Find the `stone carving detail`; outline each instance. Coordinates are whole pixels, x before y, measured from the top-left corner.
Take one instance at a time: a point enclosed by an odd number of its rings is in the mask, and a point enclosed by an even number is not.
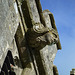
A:
[[[51,28],[51,29],[46,26],[42,25],[44,24],[38,23],[34,23],[36,24],[32,26],[34,27],[28,29],[27,33],[26,34],[27,41],[29,46],[33,48],[38,48],[39,46],[39,49],[43,48],[44,46],[52,44],[56,44],[58,42],[59,36],[58,38],[58,33],[55,29]]]

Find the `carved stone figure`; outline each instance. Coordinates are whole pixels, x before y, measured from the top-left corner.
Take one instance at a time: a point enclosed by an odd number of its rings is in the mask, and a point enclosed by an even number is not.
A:
[[[51,29],[46,26],[46,28],[43,24],[39,23],[34,23],[36,24],[32,26],[34,27],[28,29],[27,34],[26,32],[26,37],[28,45],[33,48],[40,49],[47,45],[50,45],[58,42],[58,37],[59,39],[58,34],[56,30],[51,28]]]

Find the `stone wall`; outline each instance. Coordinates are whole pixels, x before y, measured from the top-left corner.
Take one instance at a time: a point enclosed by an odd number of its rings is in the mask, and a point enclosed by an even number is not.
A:
[[[73,68],[71,72],[70,70],[70,75],[75,75],[75,68]]]
[[[41,8],[40,0],[6,0],[0,0],[0,69],[1,73],[4,73],[6,70],[3,69],[3,65],[7,62],[5,61],[7,54],[8,56],[8,51],[10,50],[12,54],[14,63],[15,64],[13,68],[16,75],[58,75],[58,73],[57,69],[53,64],[54,59],[56,55],[58,49],[62,49],[61,48],[60,42],[58,37],[58,43],[54,42],[54,41],[48,44],[49,43],[45,43],[46,39],[47,40],[45,36],[42,34],[44,34],[47,36],[49,35],[49,36],[53,34],[49,31],[46,32],[49,32],[45,34],[45,33],[45,30],[40,26],[38,25],[42,25],[44,28],[44,29],[47,28],[51,30],[54,29],[57,33],[57,30],[54,19],[53,14],[48,10],[42,11],[42,6]],[[36,42],[35,37],[37,38],[39,34],[40,35],[41,35],[43,42],[34,43]],[[41,28],[41,29],[37,35],[36,36],[36,32],[28,32],[28,30],[34,30],[34,27],[37,30]],[[29,43],[30,41],[34,44],[35,43],[34,47]],[[51,39],[55,40],[54,39],[50,37],[48,37],[50,42],[50,38]],[[10,72],[11,70],[12,72],[12,66],[9,65],[11,68]],[[31,40],[29,40],[33,37],[35,39]],[[7,68],[9,71],[9,68],[7,63]],[[41,30],[43,33],[42,32],[41,34]],[[38,44],[38,48],[37,46]],[[10,64],[12,64],[11,62]],[[18,72],[19,70],[19,74]],[[11,75],[10,73],[9,75]],[[27,35],[28,34],[30,35]]]

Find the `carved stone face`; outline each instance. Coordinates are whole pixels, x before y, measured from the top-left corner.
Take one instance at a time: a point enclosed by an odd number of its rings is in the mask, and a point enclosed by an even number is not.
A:
[[[52,29],[51,30],[47,27],[44,27],[42,24],[38,23],[34,25],[33,28],[28,29],[27,34],[26,32],[26,37],[28,45],[33,48],[35,48],[42,49],[44,46],[56,43],[58,42],[58,34],[56,30]]]

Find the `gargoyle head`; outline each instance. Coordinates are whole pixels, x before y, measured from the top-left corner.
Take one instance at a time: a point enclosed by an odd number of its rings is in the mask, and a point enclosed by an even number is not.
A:
[[[58,42],[58,38],[59,39],[57,31],[54,29],[50,29],[47,27],[43,26],[43,24],[37,23],[34,25],[33,26],[33,27],[28,29],[27,33],[26,34],[26,38],[28,46],[32,47],[30,48],[35,48],[39,50],[43,48],[44,46],[53,44]]]

